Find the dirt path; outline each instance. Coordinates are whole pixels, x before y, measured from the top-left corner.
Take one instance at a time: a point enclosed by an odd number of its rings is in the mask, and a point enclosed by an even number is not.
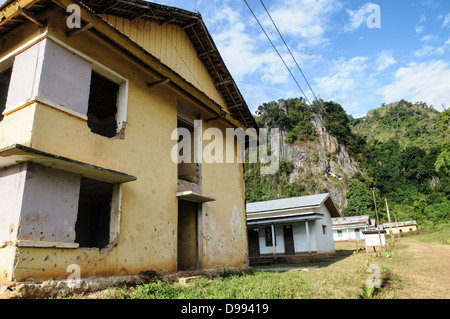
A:
[[[450,299],[450,245],[427,243],[421,242],[413,238],[402,238],[398,244],[398,248],[394,250],[394,256],[389,262],[391,271],[397,276],[395,292],[395,297],[399,299],[435,299],[439,298]]]

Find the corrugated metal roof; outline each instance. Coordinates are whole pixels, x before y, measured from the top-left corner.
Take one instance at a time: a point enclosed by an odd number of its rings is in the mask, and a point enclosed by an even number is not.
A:
[[[413,221],[408,221],[393,223],[385,223],[382,225],[384,229],[385,228],[397,227],[408,226],[417,226],[417,223],[414,219]]]
[[[261,225],[266,225],[274,223],[290,223],[308,220],[315,220],[320,219],[324,217],[322,214],[318,214],[310,213],[308,214],[301,215],[295,216],[274,218],[258,219],[252,220],[248,220],[247,223],[248,226]]]
[[[344,217],[332,218],[332,224],[333,226],[342,225],[352,224],[359,223],[366,223],[370,224],[370,216],[368,215],[364,215],[362,216],[354,216]]]
[[[325,194],[321,194],[290,198],[274,200],[260,202],[250,203],[246,204],[247,214],[252,214],[252,213],[273,211],[300,208],[319,207],[330,195],[327,193]]]

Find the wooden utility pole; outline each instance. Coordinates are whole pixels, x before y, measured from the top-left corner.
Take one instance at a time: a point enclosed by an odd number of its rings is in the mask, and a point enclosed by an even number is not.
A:
[[[391,244],[391,246],[394,240],[394,236],[393,234],[391,221],[389,208],[388,205],[387,199],[385,198],[386,207],[387,211],[388,219],[390,231]]]
[[[387,199],[385,198],[387,212],[389,224],[391,224],[390,212],[389,209]]]
[[[378,233],[379,237],[379,241],[381,249],[381,251],[383,251],[383,247],[381,238],[381,234],[379,226],[379,219],[377,209],[376,200],[374,192],[374,188],[372,188],[372,190],[374,202],[376,214],[377,224]]]

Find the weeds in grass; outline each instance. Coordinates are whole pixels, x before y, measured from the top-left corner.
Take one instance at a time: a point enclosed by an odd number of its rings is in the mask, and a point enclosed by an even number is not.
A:
[[[373,299],[373,295],[375,287],[369,287],[365,285],[362,288],[363,292],[362,297],[364,299]]]
[[[362,293],[360,297],[363,299],[390,299],[394,297],[393,282],[392,284],[393,279],[393,275],[389,268],[383,267],[379,268],[380,274],[378,285],[374,285],[373,283],[369,283],[369,279],[366,284],[362,286]],[[366,269],[371,269],[370,266]]]

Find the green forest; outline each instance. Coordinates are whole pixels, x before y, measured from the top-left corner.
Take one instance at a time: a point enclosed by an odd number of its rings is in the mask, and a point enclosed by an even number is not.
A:
[[[392,219],[396,218],[398,221],[415,220],[423,227],[431,227],[449,220],[450,211],[450,109],[440,112],[423,102],[413,103],[403,100],[369,111],[365,117],[355,119],[347,114],[341,105],[331,101],[315,101],[310,107],[302,98],[284,100],[284,108],[280,108],[279,103],[273,102],[265,103],[258,108],[255,118],[259,126],[265,128],[279,128],[287,133],[285,141],[289,143],[300,143],[317,139],[315,128],[311,121],[311,116],[315,114],[321,117],[323,124],[329,133],[345,146],[348,152],[359,164],[360,171],[342,181],[347,189],[346,196],[347,207],[341,207],[341,214],[345,216],[368,215],[375,219],[375,204],[381,222],[387,222],[387,202]],[[247,202],[251,202],[297,196],[309,195],[312,188],[308,186],[313,176],[302,176],[294,182],[289,182],[289,177],[295,166],[287,159],[281,159],[279,172],[275,175],[261,176],[259,172],[260,163],[252,164],[246,163],[244,168],[245,174]],[[327,192],[327,189],[315,189],[316,192]]]

